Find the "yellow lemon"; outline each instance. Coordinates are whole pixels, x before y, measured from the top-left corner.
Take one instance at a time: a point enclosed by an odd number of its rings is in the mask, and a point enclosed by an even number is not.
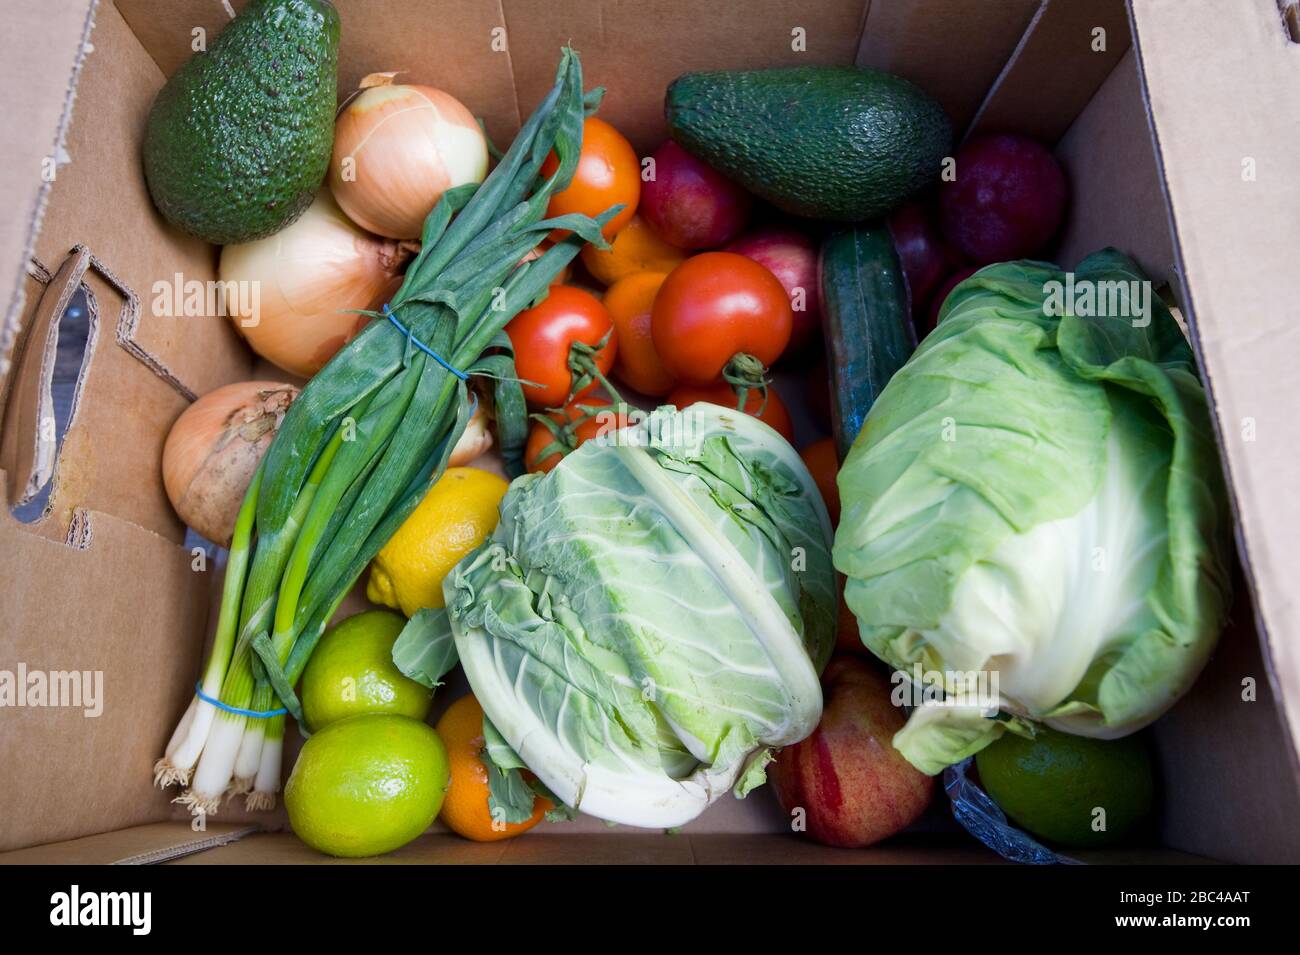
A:
[[[496,475],[476,468],[456,467],[448,469],[372,561],[366,595],[372,602],[398,609],[409,618],[422,608],[440,608],[444,606],[442,582],[448,572],[493,531],[498,521],[498,506],[508,487],[508,482]]]

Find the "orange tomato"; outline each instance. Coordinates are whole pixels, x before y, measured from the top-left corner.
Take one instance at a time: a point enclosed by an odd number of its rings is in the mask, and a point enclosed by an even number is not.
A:
[[[636,215],[613,237],[608,250],[601,250],[590,244],[585,245],[579,256],[593,278],[608,286],[628,276],[642,272],[670,272],[685,259],[687,252],[665,242],[653,231],[641,216]]]
[[[524,462],[527,471],[545,473],[557,466],[564,456],[584,443],[611,431],[626,426],[629,421],[627,412],[598,411],[591,417],[580,423],[573,429],[569,446],[563,451],[554,451],[542,458],[542,453],[548,446],[557,441],[556,435],[541,421],[533,421],[525,450]],[[549,418],[557,424],[576,421],[588,413],[581,406],[589,408],[606,408],[612,404],[607,399],[596,397],[584,397],[576,399],[564,408],[563,416],[557,412],[550,413]],[[567,443],[560,438],[561,445]]]
[[[775,389],[768,385],[766,407],[758,390],[749,391],[743,411],[759,419],[779,433],[788,442],[793,442],[794,436],[792,423],[787,409]],[[730,384],[722,381],[705,385],[684,384],[675,389],[666,399],[667,403],[682,409],[701,401],[733,409],[737,408],[738,399]]]
[[[528,820],[518,823],[495,823],[489,807],[488,771],[480,755],[484,745],[482,708],[471,693],[452,703],[434,727],[447,749],[450,774],[450,780],[438,818],[456,833],[471,840],[483,842],[497,841],[517,836],[538,824],[552,807],[551,801],[535,796],[533,814]]]
[[[824,501],[833,527],[838,524],[840,513],[840,498],[836,479],[839,466],[838,457],[833,439],[824,438],[805,447],[800,455],[814,480]]]
[[[547,211],[550,217],[573,213],[579,213],[594,217],[615,204],[622,203],[625,207],[601,230],[606,238],[614,236],[635,214],[641,191],[640,165],[633,146],[612,126],[597,117],[589,117],[584,122],[583,139],[577,167],[568,188],[552,196]],[[558,158],[552,153],[542,165],[542,176],[550,176],[558,166]]]
[[[617,281],[607,290],[603,301],[613,323],[619,344],[614,366],[615,375],[634,390],[649,396],[663,396],[673,389],[675,381],[664,368],[656,353],[651,335],[651,313],[656,293],[667,276],[661,273],[644,272],[628,276]]]

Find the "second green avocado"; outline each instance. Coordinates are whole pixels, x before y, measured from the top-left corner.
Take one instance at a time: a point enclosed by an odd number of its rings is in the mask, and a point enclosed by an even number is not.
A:
[[[686,149],[755,194],[796,215],[853,222],[883,214],[938,175],[951,145],[951,125],[939,104],[912,83],[883,71],[852,67],[810,66],[748,71],[686,73],[671,84],[666,97],[666,116],[673,138]]]
[[[337,51],[340,29],[338,13],[328,0],[252,0],[205,51],[196,54],[170,78],[156,98],[148,118],[143,148],[146,179],[156,206],[169,222],[217,245],[245,242],[269,235],[287,226],[307,208],[326,173],[331,154],[337,94]]]

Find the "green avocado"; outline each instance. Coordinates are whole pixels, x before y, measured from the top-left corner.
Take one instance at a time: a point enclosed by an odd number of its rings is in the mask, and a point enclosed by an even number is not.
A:
[[[811,66],[748,71],[685,73],[668,87],[665,106],[668,126],[677,143],[752,192],[792,214],[822,219],[856,221],[885,214],[907,196],[936,178],[952,144],[950,121],[938,103],[909,81],[885,72],[855,67]]]
[[[285,227],[307,209],[324,177],[331,155],[337,94],[337,51],[340,29],[338,13],[328,0],[251,0],[242,14],[232,20],[205,52],[198,52],[169,79],[155,99],[148,118],[143,147],[145,175],[154,203],[169,223],[216,244],[240,243],[267,236]]]

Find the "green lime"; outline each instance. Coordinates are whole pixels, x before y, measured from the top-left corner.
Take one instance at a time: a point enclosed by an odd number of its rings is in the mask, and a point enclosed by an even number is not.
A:
[[[1155,790],[1154,774],[1149,753],[1141,735],[1106,741],[1066,734],[1041,726],[1034,740],[1008,733],[975,756],[980,778],[986,791],[1014,823],[1038,837],[1073,848],[1093,848],[1117,844],[1142,826],[1152,812]]]
[[[308,845],[330,855],[352,857],[378,855],[398,848],[423,833],[438,815],[449,783],[448,755],[442,741],[429,725],[403,716],[369,714],[335,722],[307,739],[285,786],[284,799],[292,830]]]
[[[383,610],[373,610],[351,616],[327,631],[311,656],[302,677],[301,701],[307,726],[317,731],[340,719],[368,713],[389,713],[425,720],[431,704],[432,691],[402,674],[392,661],[392,648],[406,621],[401,615]]]

